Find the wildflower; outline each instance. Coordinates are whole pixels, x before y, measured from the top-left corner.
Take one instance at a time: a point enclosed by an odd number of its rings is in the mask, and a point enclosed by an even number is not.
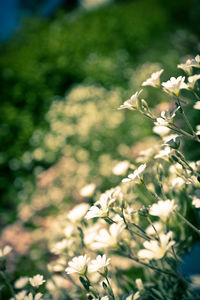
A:
[[[128,182],[134,181],[136,179],[141,179],[141,173],[145,170],[146,166],[146,164],[143,164],[139,166],[133,173],[128,175],[128,178],[125,178],[121,181],[125,183]]]
[[[34,287],[37,287],[43,284],[46,280],[43,279],[43,275],[38,274],[36,275],[31,278],[29,278],[29,280],[30,284]]]
[[[186,73],[191,74],[192,70],[192,68],[194,65],[194,60],[192,59],[187,59],[187,61],[183,64],[179,64],[177,67],[185,71]]]
[[[180,145],[180,136],[176,135],[170,135],[168,136],[162,139],[164,139],[164,144],[162,145],[166,145],[171,147],[169,148],[178,149]]]
[[[138,104],[138,97],[142,91],[141,89],[140,91],[138,91],[134,94],[132,95],[130,99],[126,100],[118,109],[122,109],[127,108],[131,110],[133,110],[138,109],[139,105]]]
[[[155,222],[153,223],[151,224],[153,225],[149,225],[146,229],[146,233],[150,235],[155,235],[157,231],[157,233],[158,233],[162,231],[163,229],[163,224],[160,222]]]
[[[173,179],[172,179],[171,183],[173,188],[174,187],[181,188],[185,186],[185,180],[184,179],[180,177],[177,177]]]
[[[22,277],[20,277],[17,281],[16,280],[14,285],[16,289],[20,289],[25,287],[29,280],[30,279],[26,276]]]
[[[76,205],[67,215],[68,219],[72,222],[75,223],[73,222],[77,222],[79,221],[83,218],[87,211],[89,207],[89,204],[85,203],[83,203]]]
[[[42,296],[42,294],[41,293],[37,293],[35,296],[35,298],[32,293],[29,293],[27,297],[26,295],[25,299],[24,297],[23,300],[40,300]]]
[[[130,164],[128,161],[123,161],[118,163],[113,167],[112,171],[114,175],[124,175],[128,169]]]
[[[144,290],[144,288],[141,278],[137,278],[136,281],[136,283],[138,290]]]
[[[194,104],[193,108],[199,110],[200,110],[200,101],[198,101]]]
[[[12,250],[12,247],[8,245],[7,245],[5,246],[3,247],[5,248],[0,249],[0,260],[3,256],[4,257],[9,254]]]
[[[155,159],[159,158],[163,158],[164,159],[168,157],[169,157],[169,156],[171,152],[171,151],[170,147],[166,147],[162,150],[160,150],[160,152],[154,156]]]
[[[160,234],[160,241],[154,240],[149,241],[145,241],[143,245],[147,249],[143,249],[138,252],[138,254],[139,258],[143,259],[147,259],[149,260],[153,259],[157,260],[162,258],[165,254],[169,248],[175,244],[175,241],[171,240],[170,242],[170,240],[172,237],[172,233],[171,231],[166,234]]]
[[[147,80],[142,83],[142,86],[148,86],[159,87],[160,85],[160,77],[164,70],[162,68],[161,70],[156,72],[152,73],[151,77],[147,79]]]
[[[166,221],[169,216],[173,211],[176,207],[175,203],[174,205],[174,200],[169,200],[169,199],[164,201],[162,200],[158,201],[158,203],[154,203],[151,207],[149,211],[149,214],[155,216],[157,216],[164,221]]]
[[[196,67],[200,67],[200,55],[197,55],[195,58],[195,62],[194,66]]]
[[[81,275],[85,275],[87,271],[88,263],[90,260],[91,259],[86,256],[88,255],[80,255],[82,256],[75,257],[68,263],[69,267],[68,267],[64,270],[68,273],[67,274],[77,273]]]
[[[192,203],[196,208],[200,208],[200,198],[196,197],[194,197],[192,201]]]
[[[122,231],[125,229],[125,225],[121,222],[117,224],[115,223],[113,223],[109,228],[109,230],[105,229],[101,229],[95,238],[95,241],[91,243],[91,247],[92,249],[111,248],[117,248],[119,240],[120,240]]]
[[[187,89],[187,85],[184,83],[185,77],[179,76],[178,78],[172,77],[167,82],[163,82],[162,85],[164,89],[164,91],[171,95],[175,95],[173,96],[178,97],[181,89]]]
[[[92,196],[96,187],[97,186],[93,183],[92,183],[90,184],[89,184],[81,188],[81,190],[79,192],[82,197],[88,197]]]
[[[10,300],[14,300],[16,299],[17,300],[24,300],[26,296],[26,290],[24,290],[20,292],[16,294],[15,295],[15,299],[12,297],[11,299],[10,297]]]
[[[112,197],[112,191],[108,191],[101,195],[99,200],[95,202],[95,205],[90,208],[85,217],[87,219],[95,218],[96,217],[100,217],[104,218],[108,216],[109,212],[109,208],[111,204],[115,201],[115,198]]]
[[[188,77],[187,88],[190,89],[194,89],[194,88],[196,81],[200,79],[200,74],[195,74],[197,75],[190,76]]]
[[[160,125],[157,125],[153,127],[153,132],[161,136],[161,137],[164,136],[168,135],[170,131],[170,129],[168,127]]]
[[[70,239],[66,240],[68,239],[62,239],[62,240],[58,242],[52,247],[51,252],[57,255],[61,254],[65,249],[70,248],[71,244],[72,246],[73,241]]]
[[[97,271],[101,273],[101,274],[105,273],[105,269],[110,263],[110,258],[107,259],[105,253],[103,256],[99,255],[97,256],[95,260],[92,260],[90,265],[89,266],[89,272],[97,272]]]

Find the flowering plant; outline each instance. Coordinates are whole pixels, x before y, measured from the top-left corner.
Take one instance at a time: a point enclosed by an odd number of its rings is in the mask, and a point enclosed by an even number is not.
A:
[[[199,142],[199,127],[193,128],[185,112],[183,90],[190,92],[199,102],[198,74],[194,74],[200,66],[199,55],[187,61],[185,67],[181,65],[177,66],[186,71],[186,76],[172,77],[166,82],[161,83],[160,78],[163,73],[163,69],[155,73],[141,85],[162,89],[170,98],[169,109],[161,112],[160,117],[149,107],[148,102],[141,98],[141,91],[137,92],[119,108],[138,112],[152,121],[156,128],[155,133],[160,135],[161,139],[154,147],[141,152],[135,162],[138,166],[126,162],[125,169],[122,163],[122,173],[118,169],[116,174],[125,175],[120,184],[100,195],[95,195],[90,207],[87,203],[79,204],[58,218],[55,233],[48,240],[50,253],[56,256],[48,263],[49,279],[44,280],[42,275],[37,275],[29,279],[31,286],[36,289],[46,281],[46,294],[44,299],[103,299],[109,300],[120,299],[153,299],[186,299],[198,297],[198,292],[192,283],[195,273],[190,277],[186,276],[181,270],[184,255],[199,240],[200,234],[199,226],[200,190],[200,161],[188,161],[184,155],[181,147],[184,139],[192,140],[195,144]],[[20,292],[25,299],[42,299],[42,295],[37,290],[33,293],[27,289]],[[186,126],[180,127],[176,119],[179,114]],[[19,295],[11,288],[13,299],[24,299]],[[4,259],[9,252],[4,248],[1,252]],[[2,269],[1,274],[5,281],[10,286]],[[94,192],[94,186],[90,187],[89,191]],[[195,104],[192,109],[198,109]]]

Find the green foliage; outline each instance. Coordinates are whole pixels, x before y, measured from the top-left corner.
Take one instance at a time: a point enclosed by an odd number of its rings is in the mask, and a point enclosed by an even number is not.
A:
[[[70,15],[58,15],[53,21],[39,20],[26,21],[24,30],[12,41],[2,47],[0,61],[1,76],[0,80],[1,88],[1,110],[0,121],[2,125],[0,135],[2,143],[0,159],[2,176],[0,180],[0,187],[3,191],[3,206],[9,208],[9,204],[17,201],[16,191],[21,181],[15,179],[25,177],[30,173],[30,169],[20,169],[16,159],[20,157],[23,152],[27,151],[30,147],[29,141],[34,129],[46,126],[44,115],[55,95],[62,96],[71,85],[85,80],[89,83],[101,83],[108,87],[115,85],[122,86],[127,86],[128,71],[136,62],[137,55],[147,50],[154,40],[162,39],[162,35],[167,31],[168,17],[167,12],[157,0],[146,0],[122,3],[114,3],[95,11],[83,13],[75,12]]]

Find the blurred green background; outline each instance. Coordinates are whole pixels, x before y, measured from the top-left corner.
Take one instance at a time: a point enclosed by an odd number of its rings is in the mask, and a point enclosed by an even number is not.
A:
[[[196,0],[167,1],[157,0],[137,0],[121,1],[107,1],[101,6],[101,1],[65,1],[56,6],[50,14],[40,13],[43,1],[33,3],[28,6],[26,1],[20,1],[21,8],[30,10],[25,16],[20,27],[10,39],[1,43],[0,50],[0,80],[1,90],[0,139],[1,143],[0,162],[0,182],[1,196],[0,223],[1,227],[16,220],[18,207],[23,201],[29,203],[35,191],[37,175],[59,162],[63,154],[63,147],[69,146],[67,154],[75,158],[76,162],[84,161],[86,165],[91,164],[90,170],[80,175],[87,175],[81,186],[91,181],[94,175],[98,177],[101,161],[108,163],[111,156],[116,160],[130,159],[131,155],[125,145],[129,147],[151,133],[151,124],[131,115],[127,111],[114,126],[109,117],[105,120],[103,116],[99,123],[91,124],[87,132],[87,139],[83,137],[77,129],[74,134],[66,133],[69,128],[62,127],[66,132],[60,139],[57,146],[50,147],[45,144],[44,139],[47,135],[54,133],[51,137],[55,140],[58,132],[52,129],[52,120],[65,119],[65,115],[60,117],[54,100],[66,104],[67,113],[73,105],[73,98],[66,96],[75,90],[80,94],[81,88],[87,90],[88,95],[82,94],[80,98],[89,103],[98,103],[99,114],[105,115],[105,101],[117,97],[118,101],[111,101],[107,108],[111,115],[114,110],[116,120],[122,114],[116,111],[117,105],[133,93],[144,79],[142,74],[150,75],[152,71],[156,70],[162,67],[166,69],[165,79],[178,73],[175,67],[186,54],[196,55],[200,49],[199,39],[200,29],[198,25],[200,14],[200,2]],[[87,113],[84,105],[79,105],[73,109],[78,111],[77,115],[72,113],[66,124],[74,124],[74,129],[78,127],[80,118]],[[96,182],[102,190],[111,186],[116,179],[110,177],[109,172],[99,172],[102,179]],[[157,104],[166,98],[160,99],[156,93],[150,89],[148,94],[152,100],[151,106]],[[69,199],[73,193],[73,186],[65,198]],[[115,151],[119,144],[123,145],[119,151]],[[193,123],[197,122],[197,117],[193,117]],[[67,98],[71,101],[71,105],[67,104]],[[91,112],[87,118],[93,117]],[[138,125],[134,131],[136,121]],[[33,152],[40,148],[39,152]],[[80,154],[81,148],[84,153]]]

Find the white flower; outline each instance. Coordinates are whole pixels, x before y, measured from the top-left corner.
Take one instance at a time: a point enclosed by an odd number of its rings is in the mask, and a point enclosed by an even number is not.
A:
[[[144,290],[144,288],[141,278],[137,278],[136,281],[136,283],[138,290]]]
[[[27,276],[23,276],[25,277],[20,277],[19,279],[15,281],[14,287],[17,289],[19,289],[24,288],[27,283],[28,283],[29,279]]]
[[[200,101],[198,101],[194,104],[193,108],[199,110],[200,110]]]
[[[157,126],[168,126],[169,125],[169,121],[164,119],[160,117],[155,120],[157,121],[153,123]]]
[[[89,184],[81,188],[81,190],[79,192],[82,197],[88,197],[92,196],[96,187],[97,186],[93,183],[92,183],[90,184]]]
[[[37,287],[43,284],[46,280],[43,279],[43,275],[38,274],[36,275],[31,278],[29,278],[29,280],[30,284],[34,287]]]
[[[84,275],[87,271],[88,263],[90,260],[91,259],[86,256],[88,255],[80,255],[82,256],[75,257],[68,263],[69,267],[68,267],[64,270],[68,273],[66,274],[79,273],[77,274]]]
[[[24,290],[16,294],[15,295],[16,300],[20,300],[24,300],[26,296],[26,290]],[[13,297],[11,298],[9,299],[11,300],[15,300]]]
[[[156,155],[154,157],[155,159],[160,158],[164,158],[162,159],[168,158],[171,152],[171,148],[170,147],[166,147],[162,150],[160,150],[160,152]]]
[[[170,240],[172,237],[172,233],[171,231],[166,234],[160,234],[160,241],[154,240],[149,241],[145,241],[143,245],[147,249],[143,249],[138,252],[138,254],[139,258],[143,259],[147,259],[149,260],[153,259],[157,260],[162,258],[165,254],[169,248],[175,244],[175,241],[171,240],[170,242]]]
[[[157,231],[159,234],[163,229],[163,225],[162,223],[158,221],[159,222],[155,222],[151,224],[153,225],[150,224],[146,229],[146,233],[150,235],[155,235]]]
[[[147,79],[147,80],[142,83],[142,86],[148,86],[159,87],[160,85],[160,77],[164,70],[162,68],[161,70],[156,72],[152,73],[151,77]]]
[[[171,95],[173,95],[177,97],[178,97],[180,93],[180,89],[187,89],[187,86],[184,81],[185,79],[185,77],[179,76],[178,78],[172,77],[167,82],[163,82],[162,85],[164,87],[164,91]]]
[[[118,109],[122,109],[127,108],[131,110],[137,109],[138,107],[138,97],[142,91],[141,89],[140,91],[138,91],[134,94],[132,95],[130,99],[126,100]]]
[[[95,260],[92,260],[90,265],[89,266],[88,271],[91,272],[97,272],[97,271],[101,273],[104,273],[105,269],[110,263],[110,258],[107,259],[105,253],[103,256],[99,255],[97,256]]]
[[[52,247],[51,252],[57,255],[61,254],[65,249],[70,247],[72,245],[73,241],[69,239],[68,240],[66,239],[62,239],[62,240],[58,242]]]
[[[164,201],[162,200],[158,201],[158,203],[154,203],[150,208],[149,213],[150,215],[157,216],[164,221],[168,220],[167,219],[176,207],[175,203],[174,205],[174,200],[169,200],[169,199]]]
[[[181,188],[185,186],[185,180],[184,179],[180,177],[177,177],[173,179],[172,179],[171,183],[173,188],[174,187]]]
[[[200,208],[200,198],[194,197],[192,201],[192,203],[196,208]]]
[[[85,203],[83,203],[76,205],[67,215],[67,217],[72,223],[80,221],[84,216],[86,213],[89,207],[89,204]]]
[[[141,176],[140,176],[143,171],[145,170],[146,166],[146,164],[143,164],[139,166],[133,173],[128,175],[128,178],[125,178],[121,181],[125,183],[128,182],[134,181],[136,179],[141,179]]]
[[[12,247],[8,245],[7,245],[5,246],[3,247],[5,248],[0,249],[0,258],[3,257],[4,257],[9,254],[12,250]]]
[[[113,167],[112,172],[114,175],[124,175],[128,169],[130,164],[128,161],[122,161],[118,163]]]
[[[119,224],[114,223],[109,227],[109,231],[106,229],[101,229],[97,235],[94,242],[91,243],[91,247],[92,249],[111,248],[117,248],[118,244],[119,239],[120,241],[122,231],[125,229],[125,225],[122,223],[117,223]]]
[[[112,197],[113,190],[109,190],[105,192],[105,193],[101,195],[99,200],[95,202],[95,205],[90,208],[85,217],[87,219],[95,218],[96,217],[100,217],[104,218],[108,216],[109,210],[110,205],[116,200],[114,199],[116,198]]]
[[[177,67],[185,71],[186,73],[191,74],[192,70],[192,68],[194,65],[194,60],[192,59],[187,59],[187,61],[183,64],[179,64]]]
[[[200,55],[197,55],[195,58],[194,63],[195,68],[196,67],[200,67]]]
[[[40,300],[42,296],[42,294],[41,293],[37,293],[34,298],[32,294],[33,293],[29,293],[27,297],[26,295],[25,299],[24,297],[23,300]]]
[[[187,85],[188,89],[194,89],[194,88],[196,81],[200,79],[200,74],[195,74],[197,75],[190,76],[188,77],[188,81]]]
[[[168,127],[160,125],[157,125],[153,127],[153,132],[161,136],[161,137],[165,136],[169,134],[170,130]]]

